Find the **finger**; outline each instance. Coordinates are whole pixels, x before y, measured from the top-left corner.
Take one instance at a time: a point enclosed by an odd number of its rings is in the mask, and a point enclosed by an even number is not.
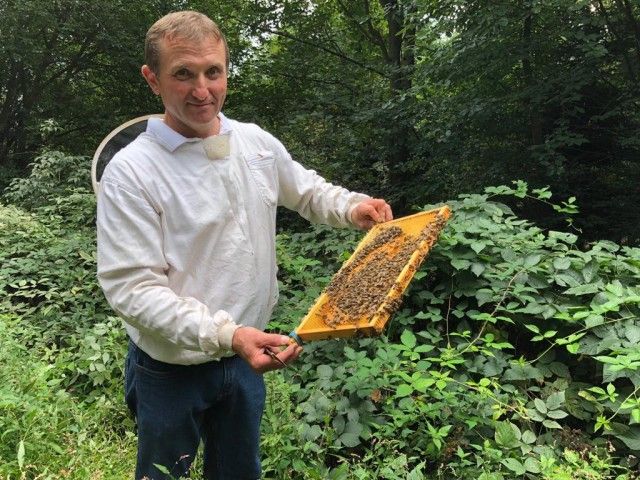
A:
[[[375,223],[379,223],[383,221],[383,218],[378,210],[380,206],[377,201],[374,204],[370,205],[369,204],[368,215]]]
[[[296,344],[296,345],[293,344],[288,346],[288,347],[277,355],[280,360],[287,364],[295,360],[299,355],[303,348]]]
[[[385,221],[389,221],[393,220],[393,214],[390,205],[385,203],[384,211]]]
[[[289,336],[282,335],[278,334],[269,334],[266,338],[265,347],[271,347],[272,350],[279,350],[280,348],[288,345],[291,339]]]

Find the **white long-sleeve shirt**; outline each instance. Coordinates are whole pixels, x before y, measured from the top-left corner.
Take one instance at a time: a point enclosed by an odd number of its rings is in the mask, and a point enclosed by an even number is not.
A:
[[[155,359],[174,364],[197,364],[230,355],[232,335],[240,325],[264,328],[277,301],[275,238],[276,207],[280,205],[296,211],[306,219],[338,226],[350,226],[350,212],[356,204],[368,197],[331,184],[293,160],[277,139],[255,125],[229,120],[221,114],[221,135],[229,135],[230,153],[224,158],[212,160],[206,156],[203,139],[183,137],[159,119],[149,119],[146,131],[115,155],[102,175],[98,200],[97,226],[98,240],[98,279],[108,301],[124,320],[127,331],[133,342]]]

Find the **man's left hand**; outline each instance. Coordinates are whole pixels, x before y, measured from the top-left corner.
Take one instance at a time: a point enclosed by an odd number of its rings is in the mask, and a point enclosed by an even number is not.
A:
[[[382,199],[367,199],[356,205],[351,214],[351,222],[358,228],[364,230],[369,230],[374,224],[385,222],[393,219],[392,209],[386,201]]]

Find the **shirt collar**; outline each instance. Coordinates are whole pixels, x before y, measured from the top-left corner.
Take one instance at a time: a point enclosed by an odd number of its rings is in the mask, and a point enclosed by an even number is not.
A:
[[[156,117],[152,117],[148,119],[146,131],[151,134],[153,134],[164,147],[171,152],[174,152],[177,148],[186,143],[202,141],[202,138],[188,138],[177,132],[167,125],[162,118]],[[219,135],[228,134],[232,131],[231,123],[221,111],[218,115],[221,123]]]

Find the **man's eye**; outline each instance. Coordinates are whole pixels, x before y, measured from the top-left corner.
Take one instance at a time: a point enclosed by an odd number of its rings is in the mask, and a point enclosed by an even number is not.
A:
[[[175,77],[178,79],[187,79],[190,77],[190,73],[188,70],[184,69],[180,69],[174,73],[174,77]]]
[[[220,75],[221,72],[219,68],[215,67],[213,67],[208,70],[207,71],[207,76],[210,78],[215,78]]]

